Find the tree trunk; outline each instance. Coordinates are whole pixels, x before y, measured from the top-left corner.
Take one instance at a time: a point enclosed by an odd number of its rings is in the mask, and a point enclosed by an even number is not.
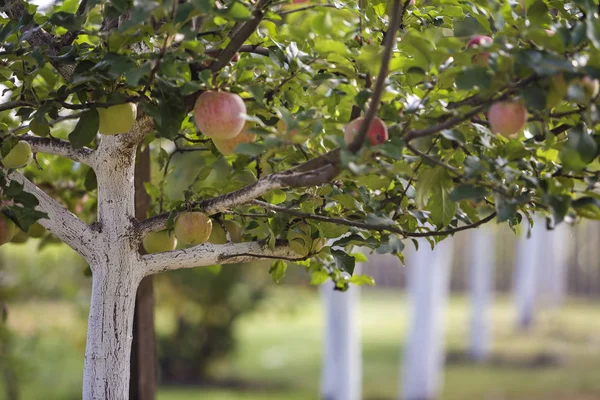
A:
[[[419,250],[407,261],[408,273],[408,286],[412,317],[409,325],[410,329],[403,356],[401,399],[408,400],[431,400],[436,398],[442,385],[444,350],[444,331],[443,312],[446,305],[448,293],[450,272],[453,254],[453,240],[449,238],[437,244],[433,252],[427,241],[423,240],[419,241]]]
[[[92,292],[88,325],[84,372],[83,393],[83,400],[108,400],[127,399],[129,388],[129,373],[136,289],[141,278],[136,275],[134,266],[122,262],[117,270],[112,263],[110,270],[107,265],[95,266],[92,281]]]
[[[353,285],[345,292],[333,291],[334,286],[333,282],[327,282],[320,287],[325,313],[325,332],[323,356],[321,391],[322,398],[326,400],[357,400],[361,399],[362,374],[360,336],[356,315],[359,305],[360,287]],[[359,273],[358,266],[354,273]]]
[[[493,296],[493,276],[496,257],[495,256],[495,242],[493,233],[488,227],[483,227],[474,230],[470,233],[472,238],[470,249],[471,254],[470,267],[470,282],[471,314],[470,340],[469,349],[470,357],[475,361],[480,362],[484,361],[489,356],[491,337],[489,310]]]
[[[133,339],[130,371],[131,375],[129,395],[129,400],[154,400],[156,391],[156,345],[154,327],[154,302],[152,277],[148,276],[142,280],[137,291],[134,318]],[[149,147],[147,146],[137,153],[134,184],[135,188],[135,217],[139,220],[146,219],[149,207],[150,199],[143,184],[150,181],[150,156]],[[143,255],[143,247],[141,251]]]
[[[514,279],[514,290],[515,302],[517,310],[517,327],[522,330],[528,329],[533,323],[536,304],[536,291],[538,259],[540,244],[543,248],[543,243],[539,243],[542,238],[545,223],[542,218],[536,217],[535,224],[529,239],[525,238],[520,238],[517,243],[517,256],[515,264]]]

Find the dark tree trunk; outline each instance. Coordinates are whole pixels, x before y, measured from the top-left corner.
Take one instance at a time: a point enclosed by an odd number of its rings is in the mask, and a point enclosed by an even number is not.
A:
[[[156,349],[154,329],[154,302],[152,277],[146,277],[142,281],[137,291],[135,309],[132,350],[131,359],[130,400],[155,400],[157,374],[156,369]],[[138,220],[144,219],[149,208],[150,199],[145,190],[144,182],[150,182],[150,157],[149,150],[147,146],[143,151],[139,151],[137,159],[135,174],[135,194],[136,216]]]

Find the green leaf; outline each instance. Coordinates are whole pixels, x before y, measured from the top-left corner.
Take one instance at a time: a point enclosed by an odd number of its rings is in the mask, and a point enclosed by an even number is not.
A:
[[[562,222],[569,209],[571,205],[572,200],[570,196],[566,195],[557,196],[555,195],[546,195],[543,199],[545,203],[549,204],[550,208],[551,208],[555,224],[558,224]]]
[[[355,269],[356,259],[345,252],[341,250],[332,250],[331,252],[334,258],[336,265],[339,270],[345,271],[352,275]]]
[[[63,11],[59,11],[51,15],[48,21],[49,23],[54,25],[61,26],[69,30],[74,31],[79,30],[84,22],[84,18],[80,17],[75,14],[69,13]]]
[[[89,144],[96,136],[99,126],[99,115],[96,109],[94,108],[83,112],[73,131],[68,136],[70,142],[74,148],[80,148]]]
[[[592,197],[584,197],[572,201],[572,206],[576,213],[581,217],[596,220],[600,220],[600,200]]]
[[[279,283],[281,280],[285,275],[287,267],[287,263],[282,260],[276,260],[272,265],[269,271],[269,275],[270,274],[272,279],[274,283]]]
[[[492,76],[488,68],[484,67],[470,67],[465,69],[457,74],[455,82],[458,88],[462,90],[469,90],[473,88],[486,89],[491,87],[492,80]]]
[[[459,202],[457,201],[470,200],[479,201],[483,199],[487,194],[487,189],[470,184],[462,184],[455,187],[451,193],[450,192],[449,199],[452,201]]]
[[[191,4],[202,13],[207,14],[211,11],[213,1],[211,0],[190,0]]]
[[[389,235],[382,236],[381,245],[375,250],[379,254],[395,254],[400,253],[404,250],[404,245],[400,238],[394,234]]]
[[[503,196],[499,194],[495,194],[495,205],[497,214],[497,218],[498,222],[502,222],[507,221],[513,218],[517,211],[517,205],[516,201],[512,199],[508,199]]]
[[[582,125],[580,125],[568,131],[568,139],[562,150],[560,152],[560,157],[564,168],[568,170],[578,171],[584,169],[596,157],[598,150],[598,146],[592,136],[588,134]]]
[[[375,282],[373,278],[371,276],[365,275],[355,275],[351,277],[349,282],[352,284],[359,285],[359,286],[364,285],[375,286]]]
[[[329,275],[326,271],[322,270],[316,270],[311,273],[311,277],[310,284],[313,285],[320,285],[328,281],[329,279]]]

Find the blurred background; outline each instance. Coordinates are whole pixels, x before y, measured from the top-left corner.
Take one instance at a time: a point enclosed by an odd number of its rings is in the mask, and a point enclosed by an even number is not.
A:
[[[156,301],[156,328],[160,386],[159,400],[208,399],[315,399],[327,397],[327,391],[343,382],[331,399],[362,399],[377,400],[431,396],[443,399],[551,399],[579,400],[600,398],[600,256],[599,223],[582,223],[572,227],[564,224],[552,231],[546,230],[545,221],[539,219],[531,232],[514,233],[506,227],[486,227],[456,234],[432,252],[427,242],[420,242],[417,254],[410,240],[405,241],[406,267],[396,257],[365,253],[370,261],[361,263],[362,273],[374,277],[377,286],[354,287],[349,293],[333,292],[329,286],[312,286],[303,266],[290,266],[282,283],[272,284],[267,264],[220,266],[162,274],[155,279]],[[0,248],[0,301],[6,323],[0,324],[0,399],[79,399],[80,395],[90,284],[86,262],[65,246],[31,238],[23,243],[10,243]]]

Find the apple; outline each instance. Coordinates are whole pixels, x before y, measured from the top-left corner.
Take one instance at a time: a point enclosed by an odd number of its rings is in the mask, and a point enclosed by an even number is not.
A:
[[[212,223],[212,229],[210,235],[208,239],[208,242],[215,244],[223,244],[227,243],[226,231],[224,229],[222,225],[218,222],[214,223]]]
[[[1,161],[3,165],[7,168],[20,168],[25,166],[31,162],[33,155],[31,147],[29,143],[25,141],[19,141]]]
[[[40,123],[36,120],[34,118],[29,124],[29,130],[36,135],[41,137],[45,137],[49,135],[50,131],[49,125],[47,123],[45,124]]]
[[[388,139],[388,133],[387,128],[384,122],[380,118],[374,118],[368,131],[367,136],[372,147],[383,143]],[[364,120],[362,117],[352,120],[346,127],[344,131],[344,138],[346,145],[352,143]]]
[[[523,103],[517,100],[509,101],[496,102],[489,108],[487,116],[490,126],[491,132],[507,137],[515,137],[527,123],[527,110]]]
[[[194,107],[194,117],[197,128],[205,135],[212,138],[220,139],[230,139],[241,133],[246,123],[244,116],[246,113],[246,107],[242,98],[236,94],[223,92],[207,91],[199,96]]]
[[[490,36],[478,35],[469,40],[466,47],[469,48],[477,48],[481,46],[488,47],[492,42],[493,44],[493,40]],[[482,53],[474,55],[472,59],[473,64],[480,66],[486,66],[489,64],[489,60],[490,52],[482,52]]]
[[[290,131],[289,130],[287,124],[283,118],[282,118],[276,123],[276,128],[279,132],[283,132],[289,135],[289,137],[294,137],[298,132],[298,128],[295,128]]]
[[[112,106],[106,108],[102,107],[97,108],[99,115],[99,133],[106,135],[115,135],[128,132],[133,126],[136,120],[137,106],[133,103],[126,103]]]
[[[10,241],[12,243],[16,243],[21,244],[19,243],[24,243],[28,240],[29,236],[27,234],[17,227],[15,229],[15,233]]]
[[[241,242],[243,233],[243,229],[241,225],[235,221],[231,220],[227,220],[225,221],[224,222],[224,226],[229,234],[230,238],[232,242],[237,243]]]
[[[34,238],[41,238],[46,232],[46,230],[41,224],[37,223],[33,223],[29,228],[27,232],[27,236]]]
[[[174,250],[178,241],[172,231],[170,233],[166,230],[162,230],[162,231],[150,233],[143,238],[143,246],[147,253],[156,253]]]
[[[239,144],[244,143],[255,143],[257,136],[254,134],[246,131],[247,127],[245,127],[243,131],[239,134],[233,138],[229,139],[219,139],[213,138],[212,140],[216,148],[224,155],[229,155],[233,154],[235,149]]]
[[[16,227],[14,222],[7,217],[2,213],[0,213],[0,246],[10,241],[14,237]]]
[[[174,225],[174,233],[179,242],[185,245],[194,245],[206,242],[210,237],[213,226],[211,219],[208,216],[201,212],[185,212],[178,216]]]

